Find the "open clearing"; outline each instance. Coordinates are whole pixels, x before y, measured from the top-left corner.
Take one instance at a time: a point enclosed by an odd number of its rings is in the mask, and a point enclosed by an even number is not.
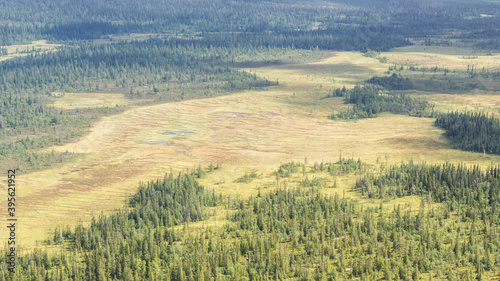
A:
[[[170,38],[174,37],[177,38],[191,38],[192,36],[191,34],[187,35],[188,34],[176,33],[132,33],[128,34],[112,34],[105,36],[103,36],[99,39],[94,39],[90,41],[95,44],[111,44],[123,42],[141,41],[145,41],[154,38]]]
[[[104,107],[102,106],[110,107],[128,105],[129,101],[125,98],[124,94],[116,93],[66,93],[56,92],[51,94],[55,97],[51,99],[53,107],[64,109],[74,109],[78,108],[99,107]]]
[[[36,41],[31,42],[33,43],[27,44],[17,45],[13,45],[1,47],[7,49],[8,55],[4,56],[0,56],[0,61],[2,61],[16,57],[26,56],[31,52],[42,52],[54,50],[57,47],[62,46],[59,44],[51,44],[47,43],[47,40],[40,40]]]
[[[135,40],[138,41],[143,41],[161,36],[160,34],[146,33],[130,33],[132,34],[120,35],[111,35],[107,36],[107,38],[96,39],[92,40],[94,44],[104,44],[124,42],[130,42]]]
[[[50,235],[49,231],[59,225],[75,225],[79,221],[88,222],[95,215],[123,207],[127,196],[135,193],[139,182],[157,178],[172,170],[176,172],[210,164],[222,163],[222,170],[207,176],[201,183],[217,192],[244,196],[258,193],[258,187],[273,187],[272,177],[268,177],[282,162],[303,161],[307,156],[309,162],[336,161],[340,153],[375,165],[377,157],[390,164],[408,160],[412,157],[417,161],[436,162],[450,161],[484,165],[499,161],[498,157],[451,149],[442,135],[443,131],[433,126],[433,119],[390,115],[353,122],[331,121],[326,116],[345,107],[340,98],[319,100],[330,89],[344,85],[351,86],[360,81],[385,72],[387,65],[357,53],[336,53],[320,62],[274,66],[247,70],[274,81],[279,80],[279,85],[263,90],[250,90],[227,96],[142,107],[104,118],[96,124],[88,135],[73,143],[47,149],[79,153],[83,156],[56,168],[18,176],[18,239],[28,250]],[[234,180],[250,171],[257,171],[263,177],[247,184],[235,184]],[[339,192],[348,188],[350,179],[339,179]],[[87,94],[99,102],[101,94]],[[6,229],[2,229],[0,235],[6,235]]]

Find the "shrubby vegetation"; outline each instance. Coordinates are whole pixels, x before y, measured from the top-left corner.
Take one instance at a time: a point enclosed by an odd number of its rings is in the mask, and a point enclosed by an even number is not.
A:
[[[452,144],[461,149],[469,151],[492,153],[493,154],[500,154],[500,120],[494,115],[490,115],[483,113],[477,113],[469,112],[459,113],[458,111],[444,114],[439,114],[436,120],[436,125],[446,130],[446,135],[450,140]]]
[[[356,172],[364,171],[366,168],[366,164],[360,161],[360,159],[356,160],[349,158],[347,159],[341,156],[337,162],[322,162],[320,163],[316,162],[310,167],[310,171],[314,173],[326,171],[332,176],[344,175]],[[301,164],[303,173],[305,170],[305,164]]]
[[[251,182],[254,179],[258,177],[258,174],[254,171],[249,174],[247,173],[243,176],[235,180],[235,182],[240,183],[247,183]]]
[[[293,162],[287,162],[289,163],[281,164],[278,170],[273,173],[273,174],[277,176],[277,178],[290,177],[291,175],[292,174],[297,172],[302,166],[302,164]]]
[[[386,63],[387,62],[387,58],[385,57],[380,57],[380,53],[372,50],[368,50],[364,52],[363,51],[363,56],[371,58],[374,58],[378,60],[382,63]]]

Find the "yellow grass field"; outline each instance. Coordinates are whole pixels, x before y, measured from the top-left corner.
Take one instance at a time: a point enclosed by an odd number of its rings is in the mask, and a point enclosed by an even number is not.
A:
[[[327,59],[309,63],[284,65],[246,70],[274,81],[279,80],[279,85],[263,90],[249,90],[231,95],[199,100],[193,100],[134,108],[119,114],[103,118],[92,128],[90,133],[74,143],[49,148],[46,150],[67,151],[83,154],[82,156],[56,168],[19,176],[17,184],[19,208],[17,212],[19,219],[18,240],[29,250],[48,237],[56,226],[75,225],[80,221],[89,222],[93,216],[123,207],[127,196],[135,193],[138,183],[161,177],[171,170],[175,172],[221,163],[222,169],[207,176],[202,182],[207,187],[221,193],[244,197],[258,193],[259,186],[264,191],[274,186],[274,179],[270,175],[282,162],[303,161],[307,156],[309,162],[336,161],[340,154],[375,165],[378,157],[391,164],[412,159],[429,162],[464,161],[470,164],[486,165],[500,162],[499,157],[459,151],[451,148],[442,135],[443,131],[433,126],[433,119],[384,114],[377,118],[360,120],[356,122],[330,121],[327,116],[346,107],[339,98],[319,100],[329,89],[346,85],[350,87],[363,80],[387,70],[387,65],[358,53],[334,53]],[[106,103],[103,94],[68,94],[63,98],[56,100],[54,105],[69,109],[79,103]],[[262,177],[247,184],[236,184],[233,180],[251,171],[256,171]],[[352,178],[339,178],[339,188],[327,192],[343,192],[349,188]],[[401,204],[411,203],[413,198],[401,199]],[[5,238],[6,229],[1,228],[0,235]],[[485,102],[497,103],[496,98]]]

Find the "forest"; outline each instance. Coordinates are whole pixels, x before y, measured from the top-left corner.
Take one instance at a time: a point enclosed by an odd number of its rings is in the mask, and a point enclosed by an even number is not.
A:
[[[197,171],[176,176],[170,174],[159,180],[142,185],[130,201],[130,208],[121,210],[111,215],[101,215],[88,226],[78,226],[74,230],[57,228],[50,243],[63,244],[71,248],[56,255],[38,250],[22,258],[16,274],[18,279],[81,280],[255,280],[296,278],[302,280],[335,280],[358,277],[362,280],[418,280],[425,274],[431,278],[446,278],[450,280],[483,280],[487,271],[498,270],[498,218],[500,167],[492,167],[487,170],[450,164],[436,165],[409,162],[389,168],[377,177],[369,172],[358,180],[352,188],[361,192],[363,196],[381,198],[421,195],[423,208],[416,214],[397,206],[389,211],[383,211],[382,207],[366,207],[351,199],[325,195],[317,188],[281,188],[244,200],[230,200],[206,189],[197,183]],[[212,212],[211,208],[222,208],[228,211],[227,222],[221,229],[206,227],[192,229],[189,223],[206,220]],[[360,171],[362,162],[342,159],[335,163],[323,163],[305,167],[308,174],[318,170]],[[286,177],[298,173],[303,164],[290,162],[279,169],[277,174],[287,171]],[[431,202],[444,202],[443,207],[435,207]],[[0,279],[9,280],[3,270]]]
[[[462,112],[450,112],[446,114],[439,114],[436,120],[436,125],[446,130],[446,135],[454,145],[463,150],[488,153],[496,154],[500,154],[500,121],[494,114],[490,115],[482,113]]]
[[[104,3],[87,0],[76,3],[52,0],[43,5],[29,0],[21,1],[5,1],[0,4],[0,45],[9,45],[41,38],[50,38],[56,40],[83,40],[96,39],[109,34],[138,33],[191,35],[197,32],[201,32],[215,38],[211,41],[230,45],[238,42],[246,44],[285,45],[292,44],[302,48],[323,48],[340,50],[351,49],[365,49],[382,50],[399,45],[409,44],[408,37],[424,39],[430,44],[449,44],[453,41],[482,48],[498,49],[499,41],[496,31],[498,24],[498,17],[481,17],[481,14],[498,14],[498,6],[486,1],[479,1],[473,5],[464,2],[451,4],[434,1],[421,2],[409,0],[395,2],[375,1],[356,1],[352,7],[353,1],[327,2],[325,7],[314,1],[306,5],[290,3],[283,1],[237,1],[217,0],[210,4],[202,1],[160,1],[156,0],[128,1],[108,1]],[[320,28],[316,31],[311,28],[315,22],[320,22]],[[454,30],[453,35],[442,36],[450,30]],[[234,37],[223,34],[237,32]]]
[[[125,88],[147,86],[150,94],[155,92],[153,85],[161,83],[184,83],[209,82],[223,80],[229,82],[236,79],[239,83],[248,82],[248,87],[269,85],[260,81],[255,77],[251,77],[247,74],[235,71],[222,64],[229,59],[231,50],[227,48],[212,48],[191,40],[151,40],[144,42],[122,43],[110,45],[99,45],[83,44],[49,53],[31,55],[6,61],[0,67],[2,74],[0,80],[0,86],[3,92],[23,91],[38,92],[42,93],[56,91],[88,91],[112,88]],[[131,95],[136,94],[131,90]]]

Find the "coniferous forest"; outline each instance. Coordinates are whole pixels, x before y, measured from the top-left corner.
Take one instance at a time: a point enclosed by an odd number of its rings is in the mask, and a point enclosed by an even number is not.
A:
[[[0,280],[340,280],[500,280],[500,125],[498,53],[500,49],[500,6],[497,1],[419,0],[292,0],[220,0],[202,1],[154,0],[66,1],[0,0],[0,165],[2,197],[1,220],[11,222],[5,210],[19,207],[28,218],[42,203],[31,198],[50,201],[58,211],[72,205],[52,199],[61,191],[94,215],[86,221],[65,226],[39,218],[38,225],[50,225],[50,233],[37,232],[36,247],[13,251],[6,242],[0,257]],[[117,146],[115,158],[90,153],[105,134],[119,146],[121,141],[129,145],[124,153]],[[120,209],[101,211],[87,202],[99,187],[105,200],[122,200]],[[164,178],[137,181],[130,195],[130,182],[119,182],[120,176],[136,179],[164,174]],[[147,120],[126,132],[113,131],[115,126],[128,125],[138,116]],[[79,151],[77,143],[93,133],[98,136]],[[318,153],[319,140],[328,137],[324,152]],[[3,175],[14,170],[20,175],[15,179]],[[296,161],[309,154],[314,163]],[[16,253],[14,270],[10,267],[12,251]],[[385,123],[403,121],[407,128]],[[102,186],[91,177],[103,175]],[[96,124],[110,131],[99,134]],[[74,150],[58,149],[76,143]],[[110,119],[127,116],[114,124]],[[373,126],[383,135],[374,136]],[[16,184],[17,192],[6,191]],[[135,110],[137,115],[124,115]]]
[[[500,154],[500,120],[493,115],[488,116],[487,114],[466,112],[463,113],[455,112],[439,115],[436,121],[436,125],[446,130],[446,135],[451,141],[455,145],[459,148],[464,150],[480,152],[484,152],[496,154]]]
[[[144,184],[130,200],[130,208],[121,210],[112,215],[98,217],[88,226],[78,226],[74,230],[57,228],[50,242],[69,246],[70,250],[54,255],[38,250],[22,258],[17,273],[18,279],[39,280],[140,280],[251,280],[296,278],[302,280],[334,280],[356,278],[363,280],[419,280],[423,274],[433,273],[436,277],[451,280],[484,280],[486,271],[499,270],[498,264],[499,252],[498,195],[500,180],[500,169],[495,166],[485,172],[476,167],[470,168],[450,164],[434,165],[411,162],[388,168],[381,176],[367,175],[359,179],[353,188],[362,192],[363,196],[385,198],[421,195],[424,208],[417,214],[395,207],[390,211],[383,211],[382,206],[366,207],[351,199],[325,195],[315,188],[288,189],[282,188],[244,200],[229,200],[206,189],[197,183],[197,173],[168,175],[164,179]],[[190,230],[190,222],[205,221],[216,206],[230,211],[227,224],[221,228],[203,227]],[[348,167],[361,167],[360,162],[342,160],[336,163],[326,163],[306,169],[344,170]],[[295,175],[303,164],[289,163],[287,176]],[[433,202],[444,203],[444,208],[427,207]],[[3,272],[0,279],[9,280],[8,274]]]

